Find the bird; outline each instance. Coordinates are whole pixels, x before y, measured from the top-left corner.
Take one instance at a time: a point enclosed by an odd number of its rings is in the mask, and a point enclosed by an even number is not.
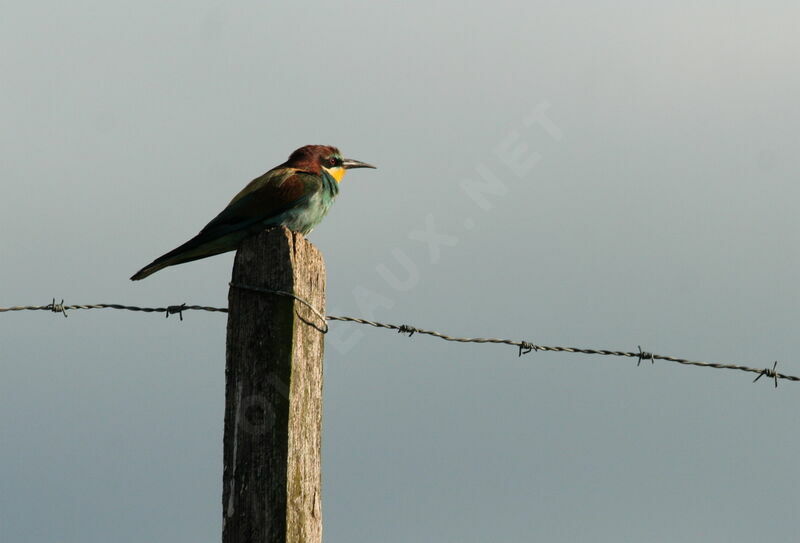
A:
[[[133,275],[130,280],[140,280],[166,267],[188,262],[235,250],[244,239],[273,226],[284,226],[293,231],[307,235],[317,226],[327,213],[339,191],[339,185],[347,170],[359,168],[377,168],[370,164],[356,160],[344,158],[336,147],[324,145],[306,145],[292,152],[287,161],[253,180],[234,196],[230,203],[193,238],[151,262]]]

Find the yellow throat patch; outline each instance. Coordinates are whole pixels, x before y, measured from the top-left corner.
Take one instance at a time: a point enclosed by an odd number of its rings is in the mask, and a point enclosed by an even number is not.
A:
[[[341,182],[346,172],[346,169],[340,166],[335,166],[337,167],[329,168],[323,167],[337,182]]]

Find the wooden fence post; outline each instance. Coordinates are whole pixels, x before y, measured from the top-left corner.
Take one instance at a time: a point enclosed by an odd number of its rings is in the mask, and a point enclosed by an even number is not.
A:
[[[323,332],[327,324],[305,304],[290,295],[300,297],[324,316],[325,306],[325,273],[323,259],[318,250],[301,235],[279,226],[246,240],[236,254],[229,297],[226,364],[226,402],[224,432],[223,515],[223,543],[320,543],[322,534],[320,453],[321,443]]]

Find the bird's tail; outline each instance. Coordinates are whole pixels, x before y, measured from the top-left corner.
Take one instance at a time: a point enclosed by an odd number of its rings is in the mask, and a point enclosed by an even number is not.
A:
[[[173,264],[177,264],[179,262],[173,262],[163,261],[159,258],[137,272],[129,279],[134,280],[141,280],[158,271]]]
[[[241,240],[239,236],[229,234],[221,237],[210,237],[205,233],[201,233],[175,249],[161,256],[134,274],[130,280],[140,280],[166,267],[196,260],[230,251],[235,250]]]

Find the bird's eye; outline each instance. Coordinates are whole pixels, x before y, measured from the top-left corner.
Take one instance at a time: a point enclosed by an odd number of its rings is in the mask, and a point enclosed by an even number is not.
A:
[[[337,163],[337,159],[334,157],[330,157],[327,162],[329,163],[327,164],[331,167],[335,166]]]

